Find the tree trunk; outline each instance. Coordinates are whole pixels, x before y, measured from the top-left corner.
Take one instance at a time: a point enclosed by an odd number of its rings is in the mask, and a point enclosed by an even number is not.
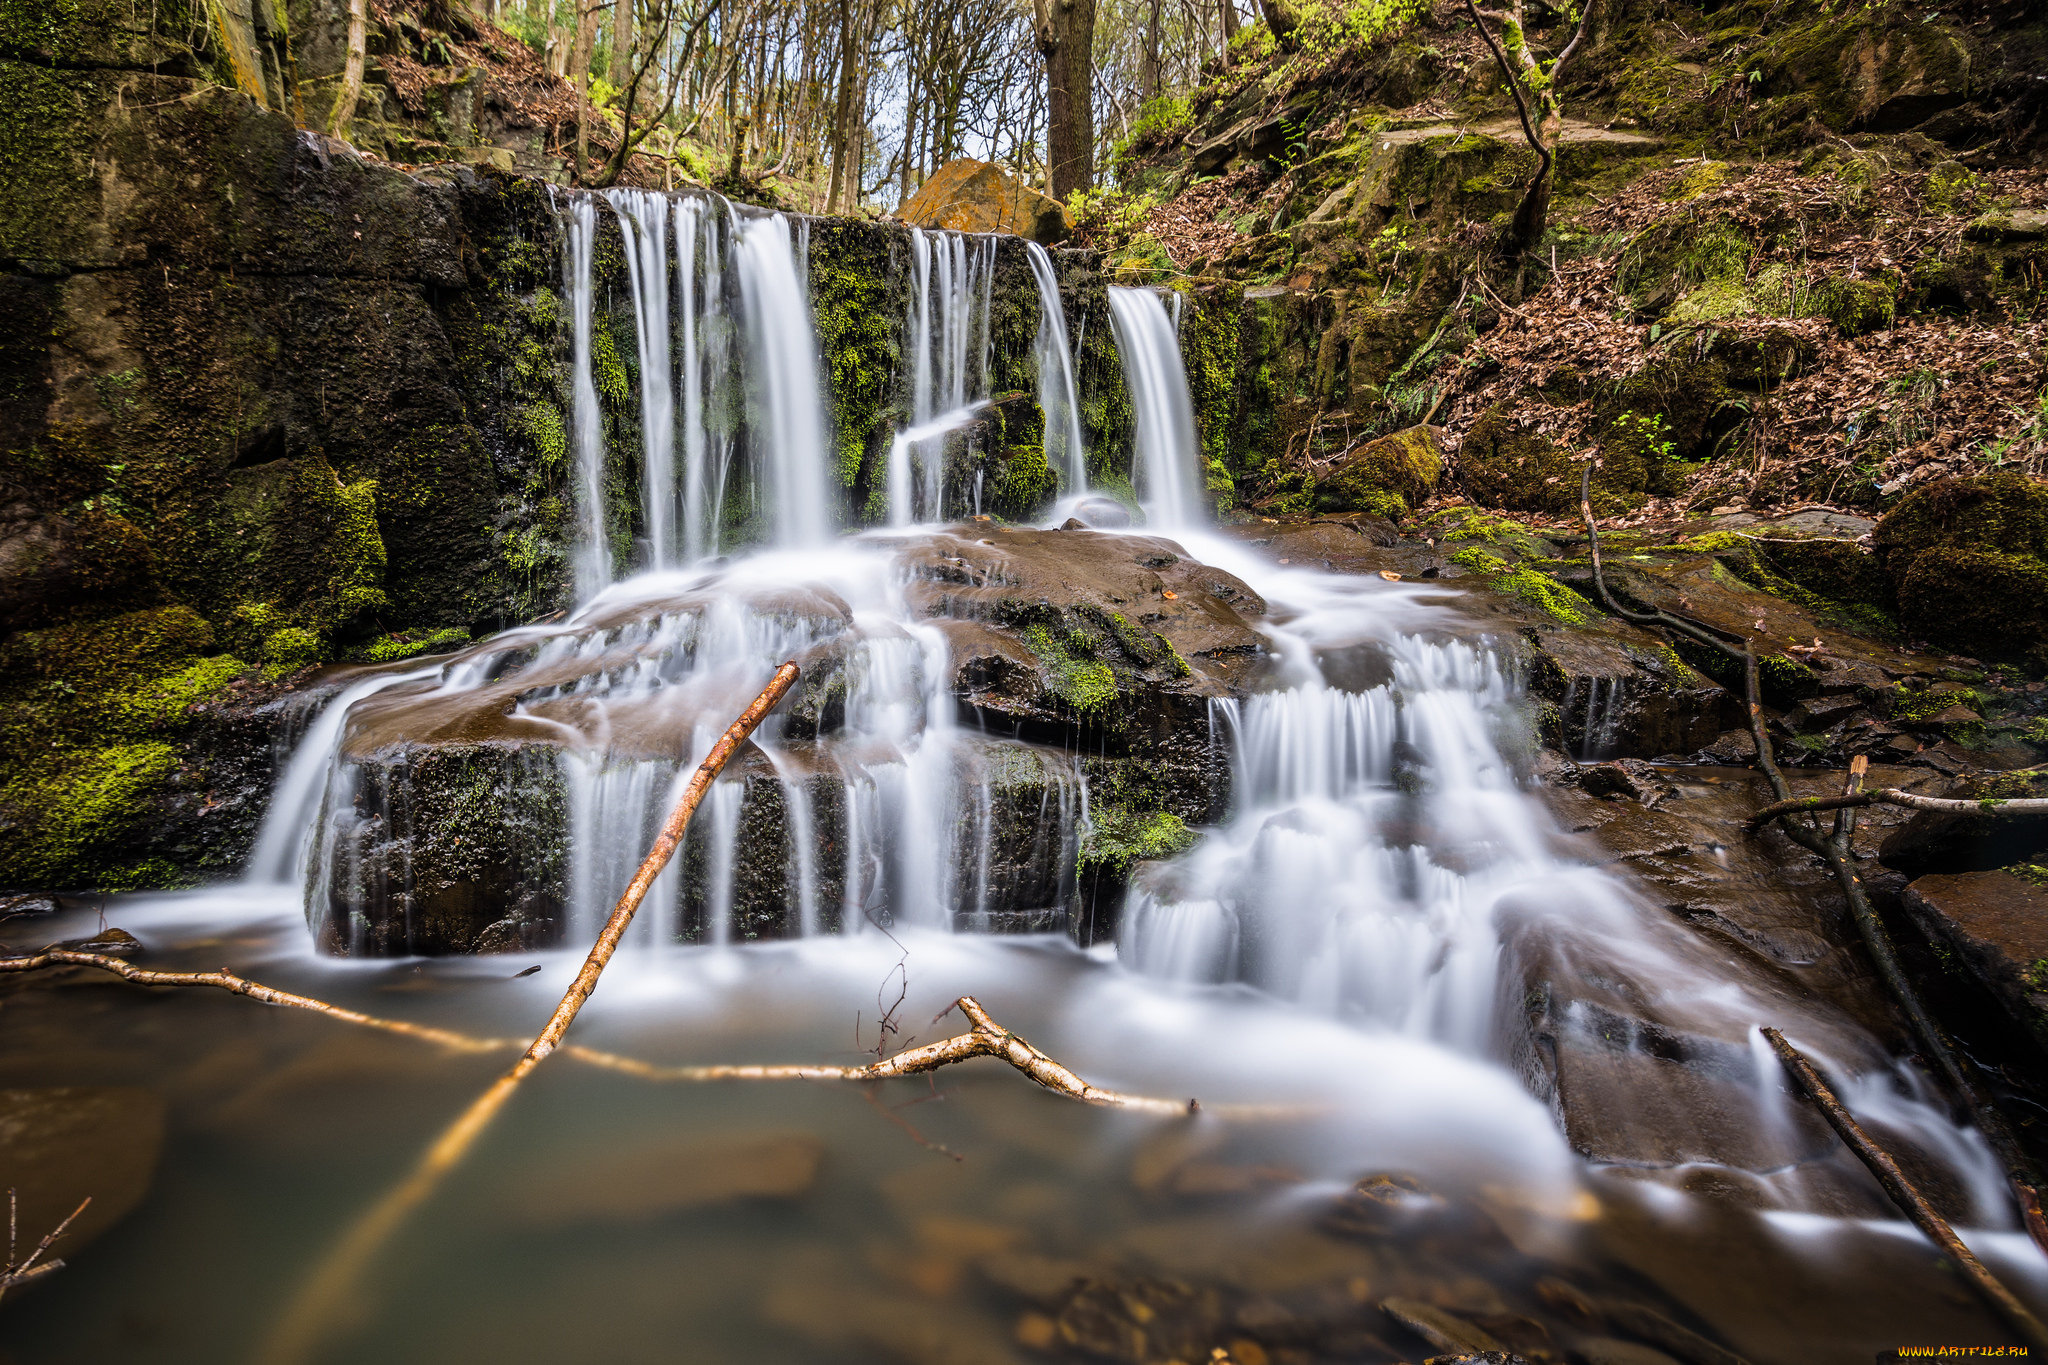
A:
[[[1161,65],[1161,32],[1163,17],[1163,0],[1151,0],[1145,36],[1145,44],[1141,66],[1140,79],[1142,98],[1145,103],[1156,101],[1161,95],[1162,78]]]
[[[1226,68],[1230,60],[1230,46],[1235,39],[1239,28],[1239,14],[1234,0],[1219,0],[1223,43],[1223,55]]]
[[[849,151],[853,139],[853,102],[859,46],[853,23],[855,0],[840,0],[838,7],[838,23],[841,46],[838,87],[832,131],[832,170],[826,207],[827,214],[838,213],[846,187]],[[857,162],[853,174],[858,179]]]
[[[1096,0],[1038,0],[1036,15],[1039,47],[1046,63],[1048,82],[1048,144],[1052,196],[1065,202],[1074,192],[1093,188],[1092,40],[1096,17]]]
[[[366,51],[366,0],[348,0],[348,23],[346,39],[346,52],[341,86],[328,119],[328,131],[331,136],[346,140],[361,93]]]
[[[544,48],[546,69],[557,78],[565,76],[568,63],[568,47],[558,22],[558,6],[555,0],[541,0],[548,6],[545,44]]]
[[[611,54],[608,69],[608,79],[613,86],[622,87],[630,77],[632,60],[634,5],[633,0],[615,0],[612,30]]]
[[[1299,21],[1298,10],[1289,0],[1259,0],[1262,13],[1275,40],[1285,45],[1291,45],[1291,36]]]
[[[578,22],[575,44],[571,59],[569,78],[578,95],[575,161],[572,180],[580,184],[584,177],[588,159],[589,77],[598,20],[597,6],[578,0]]]

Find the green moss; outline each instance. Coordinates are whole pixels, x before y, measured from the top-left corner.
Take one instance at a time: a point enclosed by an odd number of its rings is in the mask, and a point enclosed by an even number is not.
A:
[[[1521,558],[1541,558],[1553,555],[1555,550],[1521,523],[1508,518],[1489,516],[1470,506],[1453,506],[1434,513],[1424,523],[1425,533],[1444,542],[1488,544],[1510,552]]]
[[[1497,591],[1517,596],[1567,624],[1583,624],[1595,615],[1593,605],[1570,588],[1527,566],[1511,565],[1490,550],[1474,545],[1451,556],[1451,562],[1485,577],[1488,586]]]
[[[902,303],[891,294],[888,242],[883,229],[866,224],[825,220],[814,225],[809,270],[812,309],[821,353],[828,365],[840,483],[851,488],[860,480],[872,436],[882,424],[894,376],[901,367],[897,321],[903,315]],[[868,475],[871,494],[879,492],[884,482],[878,467]],[[876,506],[875,515],[884,515],[886,506]]]
[[[632,388],[609,317],[601,316],[594,321],[591,336],[591,359],[593,380],[599,394],[614,408],[624,408],[632,399]]]
[[[142,816],[144,799],[175,768],[176,754],[170,743],[152,741],[73,752],[49,771],[17,774],[0,791],[0,823],[6,827],[0,842],[0,885],[66,887],[94,881],[94,862]]]
[[[1496,406],[1480,416],[1467,433],[1459,450],[1459,477],[1467,496],[1481,505],[1516,511],[1563,512],[1578,502],[1579,475],[1574,458],[1546,435],[1511,414],[1505,406]]]
[[[542,471],[553,471],[561,466],[567,455],[567,437],[561,413],[553,403],[538,401],[522,405],[516,412],[515,420],[519,429],[527,436]]]
[[[450,627],[428,632],[405,632],[380,636],[361,652],[361,657],[369,663],[388,663],[414,657],[424,653],[458,647],[469,643],[471,638],[468,630],[460,627]]]
[[[1108,666],[1092,659],[1093,641],[1084,633],[1071,631],[1057,637],[1043,623],[1034,623],[1023,632],[1023,640],[1040,662],[1049,688],[1064,705],[1077,714],[1087,716],[1105,712],[1117,699],[1117,683],[1115,675]],[[1082,648],[1075,648],[1077,635]]]
[[[1041,446],[1018,446],[1005,451],[1000,476],[988,485],[986,503],[989,511],[1010,520],[1021,521],[1030,519],[1056,495],[1060,486],[1059,476],[1048,464]]]
[[[1099,870],[1121,880],[1137,862],[1171,858],[1191,848],[1197,837],[1179,816],[1164,810],[1138,810],[1115,805],[1103,805],[1092,808],[1076,862],[1083,871]]]
[[[266,635],[263,648],[266,676],[275,678],[320,660],[325,653],[319,634],[302,627],[286,627]]]

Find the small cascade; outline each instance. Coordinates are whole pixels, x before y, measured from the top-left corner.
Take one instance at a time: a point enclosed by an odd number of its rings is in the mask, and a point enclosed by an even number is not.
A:
[[[717,550],[730,452],[730,426],[711,427],[707,395],[724,393],[728,382],[731,329],[724,301],[726,221],[714,200],[694,195],[677,198],[674,205],[680,327],[683,457],[683,557],[688,563]]]
[[[675,409],[671,367],[669,200],[665,195],[646,190],[614,189],[603,192],[618,218],[624,240],[635,315],[641,406],[643,524],[649,547],[646,566],[661,570],[676,563]]]
[[[1034,241],[1025,244],[1040,304],[1040,320],[1034,342],[1037,377],[1037,399],[1044,418],[1044,453],[1049,466],[1062,472],[1068,496],[1085,495],[1088,490],[1087,464],[1079,420],[1079,401],[1062,300],[1050,255],[1043,246]]]
[[[891,524],[908,525],[917,520],[939,520],[943,515],[944,441],[939,438],[965,420],[948,420],[988,397],[990,346],[989,318],[995,259],[995,237],[911,229],[912,285],[906,323],[906,346],[911,358],[910,398],[911,422],[892,448],[888,476]]]
[[[588,196],[573,196],[563,211],[566,256],[564,273],[572,324],[572,360],[571,441],[576,477],[578,539],[574,552],[576,590],[579,599],[593,595],[613,580],[613,568],[606,526],[604,495],[605,447],[602,416],[593,375],[593,269],[597,224],[596,201]]]
[[[1110,285],[1108,291],[1115,337],[1135,415],[1134,484],[1150,526],[1175,529],[1200,525],[1204,516],[1199,461],[1199,440],[1174,323],[1157,291]]]
[[[1203,612],[1222,644],[1153,657],[1179,661],[1157,693],[1175,721],[1209,708],[1208,762],[1228,769],[1228,810],[1186,853],[1136,864],[1115,934],[1121,978],[1166,1000],[1246,987],[1439,1059],[1515,1073],[1549,1103],[1692,1118],[1735,1115],[1704,1150],[1799,1205],[1799,1132],[1754,1041],[1755,1025],[1781,1021],[1833,1069],[1864,1077],[1857,1101],[1954,1170],[1982,1172],[1981,1153],[1853,1021],[1817,1008],[1778,976],[1734,967],[1724,949],[1638,901],[1622,878],[1573,848],[1526,788],[1522,679],[1453,607],[1457,589],[1279,567],[1205,529],[1198,436],[1172,314],[1159,292],[1111,287],[1112,324],[1136,416],[1135,483],[1152,533],[961,528],[835,538],[825,390],[804,286],[803,226],[779,214],[740,213],[719,199],[625,192],[607,198],[626,238],[642,373],[654,561],[676,565],[605,585],[603,427],[590,377],[595,198],[570,198],[566,208],[580,505],[590,593],[564,623],[514,629],[464,652],[352,681],[309,729],[279,785],[250,873],[267,882],[304,873],[308,912],[329,947],[419,951],[413,926],[504,910],[458,946],[589,941],[692,769],[777,663],[794,659],[803,682],[714,787],[635,925],[635,945],[734,944],[868,926],[1047,931],[1078,923],[1085,849],[1121,799],[1108,784],[1093,805],[1086,777],[1111,761],[1108,723],[1079,740],[1062,681],[1127,697],[1145,636],[1120,613],[1025,594],[1028,577],[1002,577],[1003,542],[1038,536],[1060,572],[1155,574],[1135,595],[1156,594],[1163,624],[1177,595],[1165,575],[1210,572]],[[945,437],[987,405],[993,240],[913,233],[911,417],[889,451],[891,520],[938,517]],[[1048,257],[1028,251],[1041,295],[1039,397],[1078,493],[1085,477],[1069,352]],[[1583,753],[1611,744],[1621,700],[1618,683],[1571,696],[1583,708]],[[1069,617],[1022,643],[991,641],[1012,595]],[[727,561],[716,553],[739,499],[770,544]],[[1222,803],[1222,773],[1191,760],[1181,732],[1176,768]],[[1091,608],[1118,627],[1109,636],[1074,625]]]
[[[778,546],[817,545],[832,536],[826,401],[805,282],[808,231],[782,215],[743,211],[714,196],[613,189],[603,194],[622,235],[635,331],[642,452],[640,519],[648,543],[647,568],[675,567],[727,548],[728,522],[758,517],[760,535]],[[564,284],[572,311],[572,399],[579,519],[577,598],[587,600],[616,577],[604,524],[605,420],[593,376],[595,196],[572,195],[558,207],[565,234]],[[735,518],[730,503],[736,484],[746,489],[745,517]]]
[[[739,283],[745,311],[749,357],[757,383],[758,421],[756,497],[770,502],[773,544],[785,548],[816,546],[833,535],[828,488],[827,424],[816,337],[788,220],[780,213],[742,221],[739,238]]]
[[[1568,686],[1562,710],[1565,719],[1567,740],[1573,742],[1573,758],[1583,762],[1605,760],[1615,756],[1620,746],[1620,729],[1627,678],[1594,676],[1589,678],[1573,678]]]

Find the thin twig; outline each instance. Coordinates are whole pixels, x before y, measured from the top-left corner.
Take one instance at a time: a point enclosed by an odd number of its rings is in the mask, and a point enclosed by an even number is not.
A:
[[[44,1236],[33,1251],[17,1265],[13,1258],[16,1242],[16,1190],[9,1188],[9,1260],[5,1267],[0,1269],[0,1296],[10,1288],[62,1268],[64,1261],[54,1258],[38,1266],[37,1262],[93,1201],[89,1195],[50,1232]]]
[[[2033,1349],[2048,1350],[2048,1328],[1978,1260],[1924,1196],[1917,1190],[1889,1154],[1871,1138],[1844,1107],[1810,1061],[1772,1027],[1760,1029],[1798,1085],[1907,1217],[1961,1270],[1975,1288]]]

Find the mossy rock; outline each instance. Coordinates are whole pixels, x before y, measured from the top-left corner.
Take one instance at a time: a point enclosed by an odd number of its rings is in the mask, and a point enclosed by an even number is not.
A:
[[[1504,406],[1495,406],[1480,417],[1467,433],[1459,449],[1458,477],[1466,495],[1481,505],[1515,511],[1563,512],[1578,501],[1579,470],[1569,454],[1547,436],[1510,415]]]
[[[2048,667],[2048,564],[2033,556],[1939,546],[1916,555],[1897,589],[1901,626],[1914,635],[1978,657],[2019,659],[2036,668]]]
[[[1880,519],[1871,539],[1882,567],[1895,584],[1902,582],[1914,558],[1930,548],[1957,548],[2048,558],[2048,484],[2009,469],[1965,479],[1940,478],[1909,493]]]
[[[984,487],[983,510],[1010,521],[1028,521],[1034,519],[1057,494],[1060,487],[1059,475],[1048,465],[1042,446],[1014,446],[1003,453],[1001,461]]]
[[[1376,439],[1346,455],[1316,481],[1315,493],[1322,510],[1369,512],[1396,517],[1427,499],[1436,487],[1445,463],[1436,427],[1415,426]]]

